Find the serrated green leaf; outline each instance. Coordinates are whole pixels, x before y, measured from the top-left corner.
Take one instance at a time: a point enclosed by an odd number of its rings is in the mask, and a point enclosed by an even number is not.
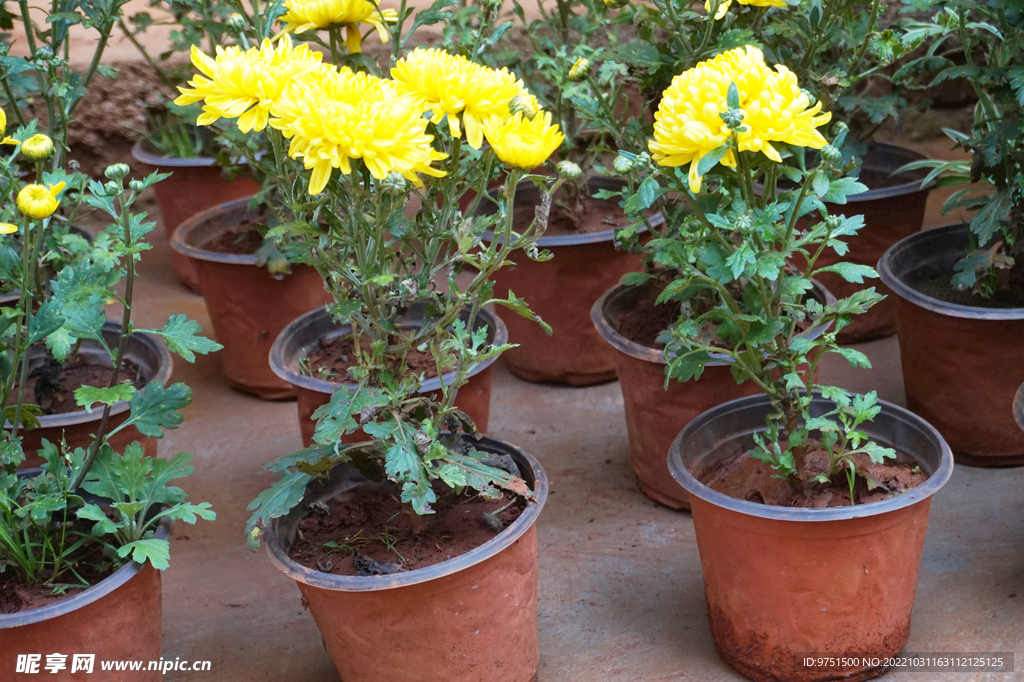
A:
[[[203,355],[222,349],[222,345],[211,339],[198,335],[202,330],[198,322],[187,318],[185,314],[177,314],[171,316],[163,328],[159,330],[138,330],[160,336],[165,340],[169,349],[186,361],[190,363],[194,362],[196,353]]]
[[[105,405],[112,405],[117,402],[130,400],[136,393],[135,387],[129,383],[122,383],[112,387],[99,388],[88,386],[82,386],[74,390],[77,405],[85,408],[86,412],[92,414],[92,406],[96,403],[101,403]]]
[[[140,564],[150,563],[155,569],[164,570],[169,566],[170,551],[168,541],[154,538],[148,538],[126,544],[118,549],[117,554],[120,558],[126,558],[130,554],[133,561]]]

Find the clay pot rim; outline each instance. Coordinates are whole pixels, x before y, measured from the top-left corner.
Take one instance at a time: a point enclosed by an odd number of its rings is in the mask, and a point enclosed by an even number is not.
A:
[[[77,594],[50,605],[12,614],[0,614],[0,631],[8,629],[26,626],[60,617],[90,605],[109,595],[124,585],[142,571],[145,566],[130,559],[126,564],[109,576],[98,583]],[[170,518],[165,517],[160,520],[154,535],[155,539],[167,540],[171,534],[173,522]],[[20,474],[40,470],[22,470]]]
[[[193,232],[205,223],[240,209],[246,209],[247,213],[253,213],[246,208],[254,195],[249,195],[213,206],[191,217],[178,226],[169,241],[171,248],[176,252],[189,258],[202,261],[244,266],[257,267],[256,256],[251,254],[230,254],[220,253],[203,249],[187,241]]]
[[[131,155],[135,160],[156,168],[186,168],[207,167],[216,165],[216,159],[204,156],[187,158],[172,157],[163,155],[145,138],[141,138],[132,146]]]
[[[870,148],[862,163],[862,167],[879,166],[893,170],[909,162],[928,159],[927,156],[911,149],[896,145],[880,142]],[[922,182],[927,173],[923,171],[909,171],[900,175],[918,174],[921,179],[906,182],[893,186],[869,190],[865,192],[847,197],[847,203],[854,203],[872,201],[901,196],[921,191],[929,191],[936,185],[935,180],[925,186]]]
[[[591,307],[591,320],[600,335],[612,346],[621,352],[638,359],[657,364],[667,364],[664,351],[639,344],[623,336],[611,323],[606,313],[607,308],[613,299],[627,290],[644,286],[619,284],[604,293]],[[824,299],[826,305],[833,305],[837,300],[823,285],[812,279],[815,289]],[[827,326],[818,325],[797,335],[812,340],[817,339],[827,330]],[[733,360],[724,355],[712,353],[710,357],[715,358],[714,362],[707,363],[708,366],[729,366]]]
[[[145,347],[156,355],[158,362],[158,371],[146,382],[159,381],[165,384],[169,381],[173,372],[173,358],[165,343],[159,337],[141,332],[133,332],[129,337],[126,353],[131,344],[135,343]],[[84,408],[71,412],[39,416],[40,428],[57,428],[75,425],[92,421],[100,422],[103,410],[94,408],[90,414]],[[129,402],[121,400],[111,405],[110,415],[118,415],[130,409]],[[121,326],[118,322],[108,320],[103,327],[104,332],[119,333]],[[88,343],[87,339],[82,343]]]
[[[915,256],[914,260],[918,266],[924,261],[921,257],[922,251],[934,257],[951,250],[949,242],[967,242],[967,228],[961,224],[950,224],[919,232],[904,238],[893,245],[883,254],[876,267],[882,282],[901,298],[921,308],[944,316],[965,319],[1001,321],[1024,320],[1024,308],[991,308],[950,303],[921,293],[904,282],[905,273],[897,273],[897,259],[902,257],[908,259]],[[936,244],[936,239],[943,240],[945,244]],[[963,253],[958,251],[958,260]]]
[[[268,557],[277,568],[295,581],[321,589],[348,592],[371,592],[402,588],[435,580],[460,572],[491,558],[516,542],[534,525],[546,502],[549,490],[549,483],[546,473],[538,460],[521,448],[493,436],[484,436],[475,443],[482,447],[489,446],[498,452],[512,456],[521,470],[528,467],[533,477],[533,496],[520,516],[513,523],[487,542],[463,554],[434,565],[397,574],[377,576],[340,576],[309,569],[291,559],[278,541],[282,522],[308,506],[309,493],[289,516],[273,519],[264,536],[264,544]],[[361,447],[366,443],[360,443],[349,447]]]
[[[293,385],[327,395],[332,395],[334,391],[343,386],[354,387],[354,385],[314,378],[295,371],[289,366],[295,355],[287,353],[286,347],[293,337],[304,336],[303,331],[322,318],[329,315],[326,307],[319,307],[304,314],[287,325],[274,341],[269,356],[270,367],[277,376]],[[490,341],[495,345],[502,345],[508,342],[508,330],[499,316],[483,307],[478,313],[478,319],[483,318],[482,323],[488,324]],[[418,392],[424,393],[440,389],[443,383],[449,386],[454,378],[454,371],[441,376],[428,379],[420,385]],[[495,363],[500,353],[477,363],[470,370],[467,379],[476,376]],[[325,338],[333,339],[351,333],[351,325],[342,325],[332,324],[332,331],[329,336],[320,335],[317,342]],[[308,357],[309,349],[305,343],[302,347],[303,357]]]
[[[848,507],[822,508],[786,508],[741,500],[713,490],[697,480],[683,463],[681,448],[690,435],[707,427],[712,422],[740,412],[756,410],[768,413],[771,401],[764,394],[731,400],[702,413],[683,428],[672,444],[668,457],[669,469],[674,479],[692,496],[719,507],[738,513],[765,519],[806,523],[840,521],[881,515],[914,505],[932,496],[947,483],[953,472],[954,464],[952,452],[942,435],[931,424],[907,409],[883,400],[878,401],[882,414],[889,414],[899,419],[903,425],[924,435],[940,453],[941,462],[921,486],[884,501]],[[828,406],[835,405],[816,393],[815,402]]]
[[[1016,393],[1013,405],[1014,415],[1017,422],[1023,431],[1024,429],[1024,385],[1023,383]]]
[[[617,228],[602,231],[554,236],[543,236],[537,239],[536,245],[540,248],[563,247],[608,242],[614,242]],[[625,181],[601,176],[595,176],[588,179],[587,188],[608,189],[619,189],[626,185]],[[539,191],[536,186],[530,184],[517,188],[517,195],[525,196],[536,195]],[[662,213],[658,212],[651,216],[650,221],[652,226],[657,227],[665,223]],[[493,231],[488,230],[481,233],[481,240],[489,242],[495,237]],[[493,212],[493,204],[481,204],[477,211],[486,213]],[[645,226],[641,226],[637,232],[641,234],[647,231]]]

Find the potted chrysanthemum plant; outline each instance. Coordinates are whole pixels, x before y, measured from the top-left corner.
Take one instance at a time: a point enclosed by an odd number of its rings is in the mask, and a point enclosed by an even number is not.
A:
[[[110,224],[91,241],[62,239],[59,271],[52,271],[55,253],[51,250],[59,207],[73,191],[62,171],[44,171],[55,146],[31,124],[20,127],[7,139],[17,144],[13,153],[0,161],[0,266],[4,286],[19,293],[16,302],[0,307],[0,397],[6,424],[0,439],[0,646],[0,667],[8,671],[38,672],[39,652],[52,651],[58,641],[69,652],[87,652],[100,660],[160,657],[160,572],[169,565],[169,533],[174,522],[215,518],[209,503],[188,503],[184,492],[170,483],[193,472],[187,452],[161,460],[147,454],[142,438],[153,440],[179,425],[192,393],[185,384],[164,385],[172,370],[167,345],[185,359],[218,349],[215,343],[195,335],[199,324],[176,314],[161,329],[138,329],[131,324],[137,260],[149,246],[144,238],[154,227],[134,208],[141,193],[163,178],[155,174],[140,180],[128,180],[129,167],[120,163],[107,168],[105,181],[92,180],[79,200],[109,216]],[[23,184],[15,171],[22,160],[34,165],[40,183]],[[108,302],[121,303],[120,320],[106,320]],[[74,427],[79,413],[97,418],[83,431]],[[68,671],[73,662],[63,660],[53,672]],[[155,681],[161,673],[149,672],[139,678]]]
[[[520,249],[542,258],[534,243],[546,224],[547,201],[526,228],[514,228],[514,201],[520,182],[529,181],[547,196],[559,183],[529,171],[545,162],[563,140],[549,113],[515,111],[529,94],[515,77],[438,49],[401,51],[405,8],[385,27],[394,47],[384,77],[328,63],[289,73],[271,103],[253,97],[248,106],[221,113],[217,79],[207,86],[204,103],[207,113],[248,116],[270,141],[282,206],[291,218],[266,231],[266,238],[285,243],[299,261],[318,270],[332,299],[325,314],[306,316],[281,335],[272,357],[280,372],[295,381],[330,379],[334,391],[317,411],[313,446],[268,465],[281,479],[253,501],[248,533],[252,545],[264,542],[275,565],[296,580],[344,680],[476,680],[497,675],[524,682],[533,678],[538,661],[536,614],[537,549],[534,523],[546,497],[546,478],[536,459],[514,446],[480,434],[460,400],[467,380],[507,347],[487,306],[500,305],[531,315],[520,298],[494,296],[492,276]],[[328,24],[324,41],[336,60],[358,65],[340,34],[358,27]],[[478,215],[467,196],[479,201],[496,181],[502,186],[493,215]],[[289,69],[284,51],[278,63],[265,65],[266,82]],[[301,50],[282,38],[281,50]]]
[[[921,4],[921,9],[935,9],[932,18],[909,23],[907,30],[912,37],[927,40],[924,55],[906,68],[913,73],[926,72],[935,82],[965,83],[978,98],[970,131],[945,130],[955,148],[971,154],[968,161],[927,160],[907,166],[956,189],[942,206],[944,211],[970,211],[969,220],[906,237],[890,248],[879,261],[879,273],[895,294],[901,360],[908,407],[935,424],[951,444],[959,463],[981,466],[1018,466],[1024,464],[1024,438],[1007,408],[1024,377],[1024,365],[1008,360],[1024,353],[1024,189],[1021,184],[1024,162],[1024,84],[1019,77],[1024,64],[1024,11],[1015,3],[977,3],[954,1]]]
[[[632,190],[668,196],[677,209],[665,214],[669,232],[649,244],[649,254],[659,268],[643,278],[663,282],[656,300],[673,313],[668,329],[660,335],[667,381],[706,382],[708,372],[720,373],[716,380],[751,384],[757,395],[730,400],[683,421],[668,458],[670,473],[688,493],[703,570],[711,631],[723,659],[753,680],[868,679],[886,668],[852,659],[830,667],[807,666],[799,652],[898,652],[906,641],[931,496],[953,472],[951,454],[938,432],[912,413],[876,398],[817,383],[817,366],[824,355],[839,354],[854,366],[868,366],[865,355],[836,343],[841,329],[880,298],[870,287],[837,301],[813,280],[828,271],[857,283],[876,274],[870,267],[847,263],[818,265],[824,248],[841,248],[863,225],[862,217],[837,215],[826,208],[861,190],[838,149],[846,133],[841,125],[830,145],[817,129],[830,119],[809,103],[790,70],[769,67],[758,49],[735,48],[676,77],[660,101],[648,160],[627,175]],[[625,318],[636,295],[627,288],[611,292],[595,310],[608,333]],[[818,163],[810,163],[807,148],[818,149]]]

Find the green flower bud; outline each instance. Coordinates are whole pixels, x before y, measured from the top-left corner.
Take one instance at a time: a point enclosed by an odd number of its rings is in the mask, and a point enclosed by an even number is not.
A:
[[[720,117],[727,126],[732,130],[740,128],[745,117],[745,112],[739,109],[730,109],[719,114]]]
[[[399,173],[393,171],[388,174],[381,184],[383,191],[391,193],[399,194],[407,190],[408,184],[406,178]]]
[[[234,29],[245,29],[247,22],[245,17],[238,13],[232,13],[227,19],[227,25]]]
[[[23,142],[21,148],[21,153],[27,160],[35,162],[44,161],[52,157],[54,153],[54,146],[52,141],[48,136],[41,134],[35,134]]]
[[[103,188],[105,193],[109,196],[116,195],[120,193],[122,188],[119,183],[113,181],[109,181],[104,184]]]
[[[807,89],[801,88],[801,92],[808,100],[809,106],[814,106],[817,101],[816,97]]]
[[[129,183],[129,187],[132,191],[137,193],[143,191],[144,185],[142,181],[132,179]]]
[[[572,180],[580,178],[583,173],[582,169],[574,162],[563,160],[558,163],[557,167],[559,174],[567,179]]]
[[[607,8],[612,9],[618,9],[625,6],[627,4],[627,0],[603,0]]]
[[[583,58],[578,58],[569,70],[568,75],[569,80],[573,82],[579,82],[584,80],[589,74],[591,70],[591,64],[590,60]]]
[[[841,160],[842,156],[841,152],[838,149],[831,145],[827,145],[820,150],[821,157],[825,162],[832,163],[837,163]]]
[[[618,154],[613,161],[613,169],[621,175],[629,172],[634,167],[636,160],[627,158],[627,157]]]
[[[107,178],[116,182],[123,180],[130,172],[130,167],[126,164],[122,163],[118,163],[107,167],[104,172],[104,174]]]

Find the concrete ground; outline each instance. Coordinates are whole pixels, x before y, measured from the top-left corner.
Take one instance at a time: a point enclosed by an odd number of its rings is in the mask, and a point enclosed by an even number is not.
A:
[[[690,515],[660,507],[640,493],[630,466],[621,396],[617,382],[583,389],[523,383],[498,364],[492,401],[491,433],[528,449],[543,463],[551,480],[551,495],[540,521],[539,682],[717,681],[742,679],[719,659],[708,631],[700,566]],[[211,673],[168,673],[167,680],[327,682],[339,680],[311,616],[301,607],[298,589],[261,554],[248,552],[243,538],[247,504],[273,479],[260,466],[300,447],[295,402],[264,402],[230,389],[220,373],[220,361],[215,354],[191,365],[178,361],[173,378],[190,384],[195,398],[181,427],[160,442],[161,452],[194,451],[197,472],[182,485],[194,500],[212,502],[218,521],[192,527],[179,524],[172,541],[172,562],[164,577],[164,658],[212,661]],[[951,481],[934,499],[907,652],[986,652],[1024,650],[1024,469],[990,470],[957,467]],[[138,324],[157,324],[173,312],[185,312],[211,330],[202,299],[179,285],[171,268],[166,240],[157,236],[154,250],[144,255],[138,292]],[[897,341],[893,338],[862,345],[875,369],[854,371],[834,363],[825,365],[823,378],[858,391],[877,390],[883,399],[904,402]],[[1014,675],[889,673],[886,680],[1010,680]],[[937,214],[938,197],[933,197],[927,226],[946,221]]]

